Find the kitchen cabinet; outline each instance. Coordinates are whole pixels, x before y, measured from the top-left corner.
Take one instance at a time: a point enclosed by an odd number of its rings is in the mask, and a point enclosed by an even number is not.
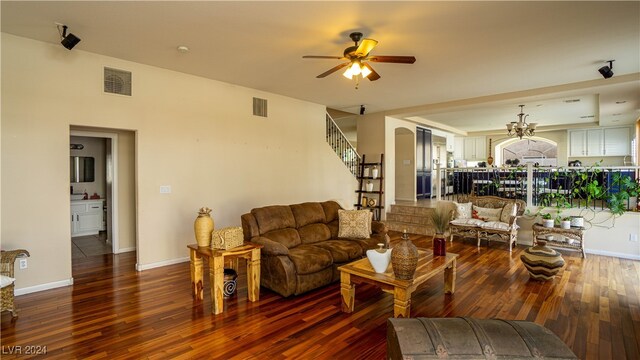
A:
[[[465,137],[464,140],[464,159],[468,161],[485,161],[487,156],[486,153],[486,137]]]
[[[98,234],[100,230],[104,230],[104,199],[100,199],[98,200],[79,200],[71,202],[71,236],[73,237]]]
[[[629,128],[625,127],[617,128],[589,129],[569,130],[569,157],[589,157],[612,156],[622,156],[629,155],[630,151]]]
[[[454,155],[454,159],[464,159],[464,138],[458,136],[454,136],[454,151],[453,149]]]

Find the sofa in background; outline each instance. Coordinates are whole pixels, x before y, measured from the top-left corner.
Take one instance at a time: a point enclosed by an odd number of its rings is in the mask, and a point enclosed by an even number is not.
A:
[[[363,257],[368,249],[375,249],[378,243],[386,243],[387,227],[382,222],[371,221],[371,234],[369,238],[357,239],[349,239],[339,238],[339,221],[338,210],[342,209],[340,205],[334,201],[310,202],[292,205],[277,205],[253,209],[248,213],[241,216],[244,239],[264,246],[261,250],[261,285],[283,296],[298,295],[339,280],[338,267]]]
[[[454,236],[471,237],[476,238],[478,248],[482,239],[490,240],[495,239],[508,243],[510,253],[517,242],[517,236],[518,226],[516,222],[517,218],[523,215],[527,204],[523,200],[515,199],[509,199],[491,196],[463,196],[458,199],[458,202],[443,202],[437,205],[453,210],[453,218],[450,222],[450,241],[452,241]]]

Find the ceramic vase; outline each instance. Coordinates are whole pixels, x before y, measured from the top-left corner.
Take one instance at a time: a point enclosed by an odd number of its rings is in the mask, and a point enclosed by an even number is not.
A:
[[[543,222],[543,226],[547,228],[553,228],[554,226],[554,220],[552,219],[543,219],[542,222]]]
[[[571,221],[569,220],[562,220],[560,224],[562,229],[570,229],[571,225]]]
[[[487,159],[487,163],[489,166],[493,165],[494,159],[490,154],[489,157]]]
[[[537,240],[537,245],[536,245],[525,250],[524,254],[521,255],[521,260],[532,278],[538,280],[549,280],[553,278],[565,264],[564,260],[560,253],[546,246],[546,241],[542,240]]]
[[[446,256],[446,243],[445,236],[442,234],[435,234],[433,240],[433,252],[434,256]]]
[[[405,229],[400,243],[394,247],[391,253],[391,261],[394,274],[396,278],[406,280],[412,279],[416,269],[418,261],[418,251],[415,245],[411,241]]]
[[[385,249],[383,243],[378,243],[378,249],[373,249],[367,250],[366,254],[373,268],[376,273],[384,273],[387,269],[390,262],[391,256],[391,249]]]
[[[212,237],[212,232],[214,229],[214,222],[210,215],[211,209],[206,207],[204,207],[199,210],[198,216],[194,223],[194,229],[195,233],[196,241],[199,247],[209,247],[211,243]]]
[[[224,277],[223,296],[226,298],[232,297],[235,292],[237,284],[237,273],[234,269],[226,268],[224,270]]]
[[[376,179],[378,177],[379,171],[377,167],[378,166],[373,166],[373,168],[371,170],[371,175],[372,179]]]
[[[372,192],[373,190],[373,183],[370,181],[369,180],[366,184],[366,191],[368,192]]]

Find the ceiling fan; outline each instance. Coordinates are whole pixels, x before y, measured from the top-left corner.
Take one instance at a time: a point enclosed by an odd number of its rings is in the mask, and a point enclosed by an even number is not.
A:
[[[349,36],[356,45],[345,48],[342,56],[317,56],[307,55],[302,58],[328,59],[348,60],[347,62],[340,64],[317,76],[317,78],[323,78],[339,70],[348,66],[348,68],[343,75],[352,80],[354,75],[358,81],[358,75],[365,77],[372,81],[378,80],[381,76],[365,61],[376,62],[394,63],[409,64],[413,64],[417,59],[413,56],[394,56],[370,55],[371,50],[377,45],[378,41],[366,38],[362,39],[363,34],[359,32],[352,32]],[[358,44],[362,40],[362,42]]]

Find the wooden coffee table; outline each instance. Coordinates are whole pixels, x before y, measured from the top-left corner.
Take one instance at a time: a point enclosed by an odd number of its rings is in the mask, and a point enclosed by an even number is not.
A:
[[[426,249],[418,249],[419,259],[416,271],[412,280],[397,279],[394,274],[390,263],[385,273],[376,273],[367,258],[362,259],[339,267],[341,282],[342,311],[348,313],[354,312],[355,284],[368,283],[381,287],[383,291],[394,294],[394,317],[410,318],[411,295],[417,287],[440,272],[444,272],[444,287],[445,293],[453,294],[455,290],[456,264],[457,254],[449,253],[445,256],[433,256],[433,251]]]

